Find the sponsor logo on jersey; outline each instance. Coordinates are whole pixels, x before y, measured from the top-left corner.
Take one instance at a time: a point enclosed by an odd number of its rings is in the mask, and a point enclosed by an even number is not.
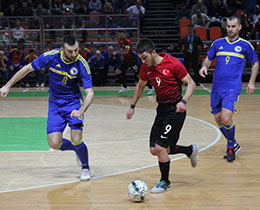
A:
[[[233,49],[237,52],[241,52],[242,51],[242,47],[241,46],[237,46]]]
[[[78,72],[77,68],[73,67],[70,69],[70,74],[73,75],[77,75],[78,73]]]
[[[220,47],[219,48],[219,49],[223,49],[223,46],[222,46]]]
[[[60,64],[57,64],[56,67],[61,68]]]

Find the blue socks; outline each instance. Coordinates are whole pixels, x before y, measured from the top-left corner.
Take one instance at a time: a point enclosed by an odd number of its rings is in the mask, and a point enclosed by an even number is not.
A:
[[[227,147],[229,147],[233,148],[236,143],[237,143],[235,139],[235,125],[233,121],[228,125],[223,124],[219,125],[220,130],[227,140]]]
[[[79,142],[74,143],[64,138],[63,138],[61,146],[60,146],[59,150],[65,151],[66,150],[74,150],[78,156],[82,164],[82,169],[85,168],[89,169],[88,156],[88,151],[87,147],[83,141],[84,140],[80,140]]]

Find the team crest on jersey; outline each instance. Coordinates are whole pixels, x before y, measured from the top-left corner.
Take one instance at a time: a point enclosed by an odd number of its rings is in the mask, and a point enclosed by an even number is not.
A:
[[[70,69],[70,74],[73,75],[77,75],[78,73],[78,72],[77,68],[73,67]]]
[[[166,76],[168,76],[170,73],[170,71],[166,69],[165,69],[161,72]]]
[[[237,52],[241,52],[242,51],[242,47],[241,46],[237,46],[233,49]]]

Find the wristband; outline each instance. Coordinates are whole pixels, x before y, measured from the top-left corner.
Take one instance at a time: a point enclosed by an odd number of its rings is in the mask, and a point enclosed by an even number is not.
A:
[[[134,103],[133,105],[132,103],[130,106],[131,109],[134,109],[135,107]]]
[[[186,105],[187,103],[188,102],[183,99],[180,100],[182,101],[179,101]]]

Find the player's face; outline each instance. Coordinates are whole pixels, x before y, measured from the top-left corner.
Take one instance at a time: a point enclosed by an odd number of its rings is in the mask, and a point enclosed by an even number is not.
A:
[[[141,58],[143,64],[145,64],[148,68],[152,68],[155,64],[155,59],[154,61],[153,53],[150,53],[146,51],[140,54],[137,55]]]
[[[227,31],[229,39],[233,40],[237,38],[239,34],[239,32],[241,29],[241,23],[240,25],[237,19],[231,20],[228,19],[227,22]]]
[[[123,32],[118,32],[118,38],[121,42],[122,41],[125,39],[125,33]]]
[[[64,44],[64,48],[62,48],[63,54],[63,58],[67,61],[72,62],[70,61],[75,61],[78,55],[79,51],[79,45],[77,41],[75,44],[71,46],[66,43]]]

